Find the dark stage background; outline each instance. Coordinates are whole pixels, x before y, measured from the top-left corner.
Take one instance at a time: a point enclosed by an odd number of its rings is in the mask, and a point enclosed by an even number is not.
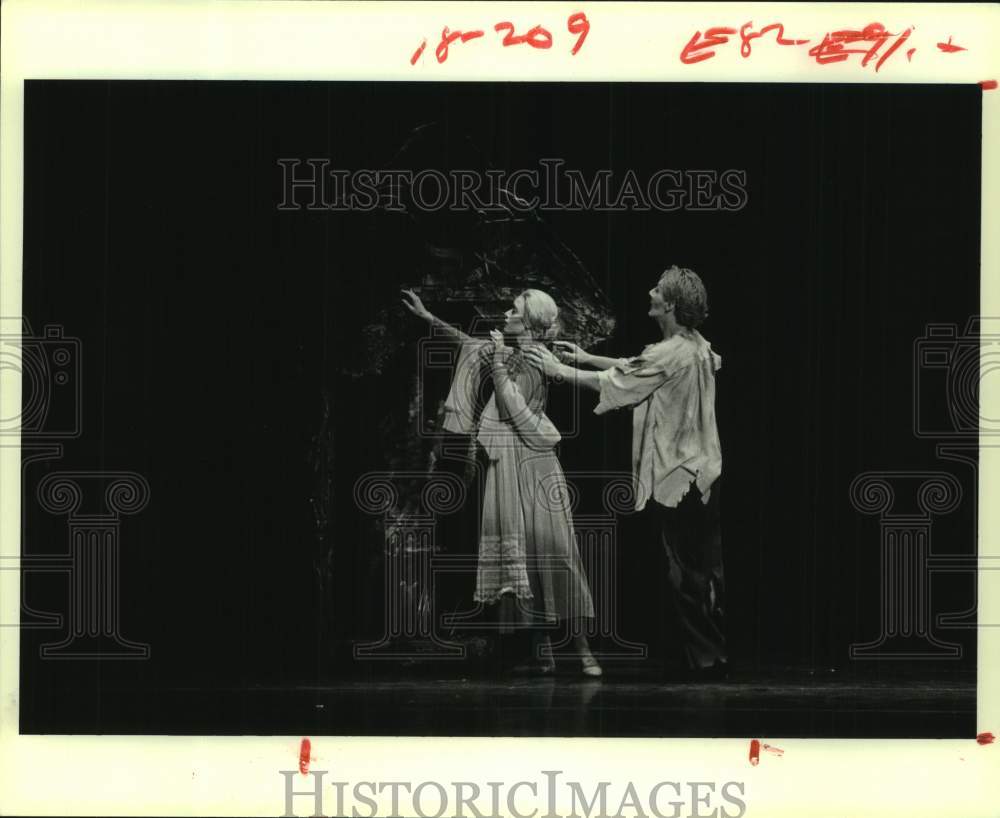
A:
[[[879,636],[879,520],[854,511],[847,491],[854,476],[871,469],[950,471],[973,497],[973,469],[938,459],[934,442],[913,435],[914,344],[930,322],[964,325],[979,307],[980,88],[976,87],[871,86],[105,82],[26,83],[24,312],[36,333],[53,323],[81,342],[83,434],[66,442],[64,458],[26,467],[24,548],[28,555],[66,552],[66,520],[41,511],[33,487],[49,471],[130,469],[145,476],[152,490],[148,509],[121,522],[121,627],[124,637],[151,645],[148,661],[42,661],[37,647],[63,637],[59,630],[25,630],[22,639],[22,732],[170,732],[149,705],[164,688],[242,689],[407,671],[400,666],[357,667],[350,646],[381,634],[382,554],[352,496],[354,481],[383,457],[380,398],[407,389],[415,357],[366,375],[360,334],[385,306],[392,331],[415,342],[424,328],[398,306],[397,289],[421,283],[413,223],[384,214],[281,212],[281,158],[325,157],[345,169],[385,167],[418,125],[433,123],[442,154],[475,148],[496,169],[537,168],[542,157],[559,157],[588,176],[601,167],[645,179],[658,169],[745,169],[749,201],[740,212],[552,213],[542,217],[601,285],[619,324],[598,352],[626,356],[657,338],[646,295],[663,268],[674,263],[696,269],[708,286],[712,312],[702,331],[724,359],[718,379],[718,417],[724,455],[722,507],[732,662],[746,673],[819,677],[897,674],[916,680],[974,672],[974,629],[941,632],[964,647],[962,659],[908,664],[851,662],[847,647]],[[621,523],[622,631],[631,640],[656,642],[649,615],[659,603],[660,554],[626,514]],[[566,471],[629,469],[630,417],[591,418],[592,394],[583,394],[580,435],[563,441],[560,456]],[[969,500],[933,524],[933,549],[961,555],[974,551],[975,511]],[[25,601],[38,611],[66,612],[66,576],[39,573],[25,578]],[[225,718],[210,706],[183,711],[206,732],[239,732],[256,717],[239,697]],[[934,611],[960,611],[974,605],[972,575],[935,579]],[[326,544],[317,541],[315,452],[333,467]],[[549,414],[565,429],[574,403],[566,391],[556,390]],[[454,553],[475,551],[474,541],[444,543]],[[331,402],[329,424],[322,428],[324,393]]]

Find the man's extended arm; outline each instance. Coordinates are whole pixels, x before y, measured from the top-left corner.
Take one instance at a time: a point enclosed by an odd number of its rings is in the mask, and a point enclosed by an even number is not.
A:
[[[585,358],[584,363],[598,370],[605,370],[610,369],[622,363],[622,359],[617,359],[594,355],[588,353]]]
[[[554,377],[563,379],[571,383],[600,392],[600,373],[596,371],[586,371],[577,369],[563,364],[559,364],[559,369],[557,373]]]
[[[661,357],[650,359],[643,355],[610,369],[599,372],[585,372],[563,364],[548,349],[538,348],[526,354],[530,361],[549,377],[561,379],[600,392],[600,401],[594,411],[599,415],[611,410],[635,406],[650,397],[652,393],[671,381],[685,368]]]
[[[554,345],[563,363],[576,367],[583,366],[589,366],[601,370],[607,370],[622,363],[622,359],[617,359],[594,355],[587,352],[572,342],[562,341],[555,341]]]
[[[539,345],[525,350],[525,356],[533,365],[537,367],[549,378],[564,380],[599,392],[600,390],[599,372],[589,372],[577,369],[562,363],[547,349]]]

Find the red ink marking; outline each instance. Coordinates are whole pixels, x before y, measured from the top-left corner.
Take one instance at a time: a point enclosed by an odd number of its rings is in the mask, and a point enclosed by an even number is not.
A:
[[[784,756],[784,751],[783,749],[764,743],[761,748],[768,752],[780,756]]]
[[[300,745],[299,764],[299,770],[302,775],[308,775],[311,751],[311,743],[309,738],[303,738]]]
[[[441,39],[435,50],[435,56],[440,65],[447,59],[450,45],[454,40],[462,37],[460,32],[452,34],[446,25],[442,31]]]
[[[986,745],[994,743],[995,738],[994,734],[990,732],[984,732],[977,735],[976,740],[978,744],[982,745]]]
[[[525,36],[527,43],[532,47],[538,49],[546,49],[551,48],[553,42],[551,33],[539,25],[537,25],[529,30]]]
[[[427,44],[426,38],[424,39],[421,44],[418,48],[413,54],[410,60],[411,65],[415,65],[416,61],[420,58]]]
[[[756,738],[750,741],[749,760],[752,766],[757,766],[759,762],[760,742]]]
[[[980,81],[979,84],[983,90],[993,90],[997,89],[998,85],[997,80],[991,80]]]
[[[484,32],[480,30],[466,32],[456,31],[451,33],[449,29],[446,25],[442,31],[441,39],[435,51],[435,55],[438,62],[443,64],[447,59],[450,45],[458,39],[463,43],[476,38],[484,36]]]
[[[728,42],[728,35],[737,34],[736,29],[724,27],[714,27],[709,29],[702,35],[700,31],[696,32],[685,46],[680,55],[681,62],[685,64],[692,64],[715,57],[715,51],[709,51],[700,54],[696,52],[722,45]],[[704,35],[703,40],[699,40]]]
[[[518,44],[521,40],[515,36],[514,33],[515,28],[513,24],[509,22],[500,22],[495,25],[494,30],[498,33],[507,28],[508,32],[501,44],[506,47]]]
[[[912,57],[916,50],[915,48],[910,48],[906,53],[908,61],[909,63],[912,59]]]
[[[942,52],[951,53],[968,50],[966,48],[952,44],[952,36],[950,35],[947,42],[948,43],[938,42],[937,46]]]
[[[507,21],[495,25],[493,30],[500,32],[506,29],[507,33],[502,42],[503,47],[507,47],[526,43],[535,49],[549,49],[552,45],[552,34],[540,26],[535,26],[523,35],[514,35],[514,25]]]
[[[826,34],[821,42],[808,51],[809,55],[815,58],[818,64],[824,64],[845,61],[852,53],[864,53],[864,50],[854,49],[849,50],[844,47],[846,43],[852,43],[864,38],[864,33],[852,30],[840,30]]]
[[[777,31],[776,39],[776,43],[783,46],[792,45],[799,45],[808,43],[808,40],[793,40],[785,38],[783,24],[779,23],[773,23],[764,27],[758,32],[751,31],[752,22],[747,22],[741,28],[739,33],[741,38],[741,56],[745,58],[750,56],[751,52],[751,41],[764,35],[772,31]]]
[[[896,41],[879,60],[876,64],[876,73],[880,69],[883,64],[903,43],[910,35],[913,29],[910,27],[905,30]],[[867,59],[862,62],[863,67],[866,63]]]
[[[887,40],[895,35],[887,31],[881,23],[871,23],[862,30],[841,30],[827,33],[819,44],[810,49],[809,55],[815,58],[818,64],[825,64],[844,61],[854,54],[864,54],[861,64],[864,68],[878,53]],[[909,36],[914,28],[910,27],[900,35],[898,39],[876,63],[876,72],[893,52],[901,46]],[[867,44],[867,48],[847,48],[854,44]]]
[[[578,39],[570,54],[575,56],[582,46],[590,30],[590,24],[584,12],[577,12],[569,17],[567,23],[568,29],[570,33],[579,35]]]

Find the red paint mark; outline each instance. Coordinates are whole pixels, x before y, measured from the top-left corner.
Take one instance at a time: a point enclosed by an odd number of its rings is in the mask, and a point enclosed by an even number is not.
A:
[[[768,752],[780,756],[784,756],[784,751],[783,749],[764,743],[761,748]]]
[[[751,765],[756,766],[759,764],[760,743],[756,738],[750,741],[749,758]]]
[[[553,42],[551,33],[547,30],[540,26],[535,26],[524,35],[528,44],[533,47],[539,49],[546,49],[551,48]]]
[[[916,50],[915,48],[910,48],[906,53],[908,61],[908,62],[912,60],[912,57]]]
[[[415,64],[422,54],[427,44],[426,38],[424,39],[421,44],[411,57],[410,61],[411,65],[415,65]]]
[[[582,46],[590,30],[590,24],[584,12],[577,12],[570,16],[567,21],[567,26],[570,33],[579,35],[578,39],[570,54],[575,56]]]
[[[484,32],[480,30],[466,32],[456,31],[452,33],[446,25],[442,31],[441,39],[435,51],[435,55],[438,62],[443,64],[447,59],[450,45],[459,39],[463,43],[476,38],[484,36]]]
[[[535,26],[523,35],[514,35],[515,28],[512,22],[505,21],[495,24],[494,29],[497,33],[507,29],[507,33],[502,42],[503,47],[507,47],[526,43],[535,49],[549,49],[552,45],[552,34],[540,26]]]
[[[951,53],[968,50],[966,48],[952,44],[952,36],[950,35],[947,42],[948,43],[938,42],[937,46],[942,52]]]
[[[998,85],[997,80],[990,80],[980,81],[979,84],[983,90],[993,90],[997,89]]]
[[[783,46],[794,45],[800,45],[808,43],[806,39],[799,40],[785,39],[783,24],[779,23],[773,23],[766,26],[757,32],[751,30],[752,22],[747,22],[741,28],[739,33],[741,38],[741,56],[745,58],[750,56],[751,52],[751,41],[760,37],[772,31],[776,31],[776,43]]]
[[[818,64],[825,64],[843,61],[856,54],[864,54],[861,64],[864,68],[876,56],[886,41],[895,36],[879,23],[871,23],[861,30],[840,30],[827,33],[819,44],[810,49],[809,55],[815,58]],[[876,72],[884,63],[908,38],[914,28],[910,27],[900,34],[896,41],[876,63]],[[860,45],[857,49],[849,46]]]
[[[995,741],[995,737],[993,733],[989,732],[985,732],[977,735],[976,740],[978,744],[982,745],[986,745],[991,744]]]
[[[715,51],[708,51],[702,54],[698,52],[728,43],[728,35],[737,34],[736,29],[725,27],[714,27],[707,30],[704,35],[704,39],[699,39],[703,36],[700,31],[696,31],[680,54],[680,61],[685,64],[693,64],[714,57]]]
[[[518,44],[520,41],[514,34],[515,27],[511,22],[500,22],[494,28],[498,33],[507,28],[508,32],[501,44],[506,47]]]
[[[299,770],[302,775],[308,775],[311,752],[311,743],[309,738],[303,738],[300,745],[299,764]]]
[[[876,72],[880,69],[883,64],[905,41],[911,34],[913,29],[910,27],[905,30],[896,41],[876,63]],[[867,59],[862,62],[863,67],[866,63]]]

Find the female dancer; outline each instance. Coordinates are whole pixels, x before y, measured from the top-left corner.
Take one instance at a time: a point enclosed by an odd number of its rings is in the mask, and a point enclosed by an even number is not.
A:
[[[411,313],[445,331],[463,345],[446,405],[445,430],[471,434],[475,429],[479,370],[490,370],[494,391],[478,419],[478,440],[489,458],[483,501],[475,599],[491,605],[509,597],[516,601],[518,625],[568,623],[584,675],[599,676],[603,672],[589,648],[581,620],[594,617],[593,603],[575,540],[565,478],[554,450],[561,436],[544,413],[547,388],[542,372],[528,365],[522,351],[556,336],[558,309],[553,299],[540,290],[528,289],[516,298],[507,315],[503,332],[492,331],[490,341],[475,340],[432,315],[412,290],[404,290],[404,304]],[[542,673],[552,672],[555,665],[548,634],[536,627],[532,632]]]

